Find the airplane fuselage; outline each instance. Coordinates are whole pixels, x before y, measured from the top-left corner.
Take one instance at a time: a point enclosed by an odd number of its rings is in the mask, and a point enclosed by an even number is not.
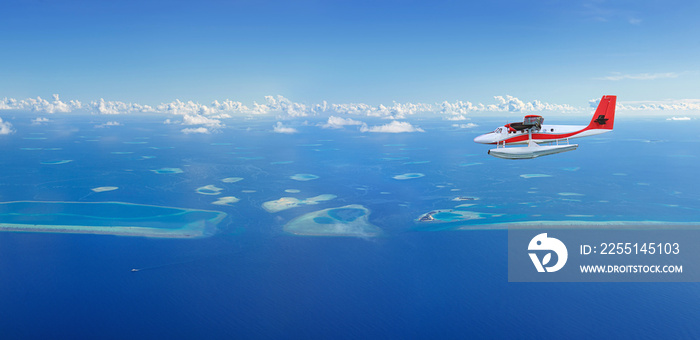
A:
[[[589,126],[577,125],[542,125],[540,129],[531,129],[532,136],[531,137],[534,142],[541,143],[554,142],[556,141],[591,136],[613,131],[609,129],[596,129]],[[506,126],[501,126],[492,132],[481,135],[474,139],[475,142],[485,144],[521,144],[527,144],[529,137],[529,131],[526,129],[518,131],[513,131]]]

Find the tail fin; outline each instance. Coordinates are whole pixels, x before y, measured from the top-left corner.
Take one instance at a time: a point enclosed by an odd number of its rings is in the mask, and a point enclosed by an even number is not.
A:
[[[613,130],[616,102],[616,96],[612,95],[603,96],[598,106],[588,127],[590,129],[606,129]]]

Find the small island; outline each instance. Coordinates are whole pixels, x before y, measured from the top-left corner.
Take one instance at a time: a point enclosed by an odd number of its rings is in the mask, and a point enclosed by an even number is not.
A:
[[[415,220],[418,222],[440,223],[466,221],[469,220],[484,219],[486,215],[492,215],[477,212],[449,209],[440,209],[431,211],[420,216]]]
[[[331,236],[354,237],[375,237],[382,234],[382,230],[376,226],[369,223],[368,218],[370,211],[361,205],[354,204],[336,208],[326,209],[305,214],[292,220],[284,226],[284,230],[289,233],[296,235],[307,236]]]

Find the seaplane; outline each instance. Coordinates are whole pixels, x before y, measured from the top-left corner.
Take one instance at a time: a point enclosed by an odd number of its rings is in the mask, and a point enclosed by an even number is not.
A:
[[[510,123],[497,128],[492,132],[481,135],[475,138],[473,142],[485,144],[494,144],[498,147],[488,150],[489,155],[505,159],[528,159],[575,150],[579,144],[569,144],[570,139],[592,136],[608,132],[613,130],[616,101],[616,96],[606,94],[601,100],[588,126],[578,125],[543,125],[544,119],[541,115],[525,115],[523,122]],[[521,145],[526,143],[526,146],[505,147],[507,145]]]

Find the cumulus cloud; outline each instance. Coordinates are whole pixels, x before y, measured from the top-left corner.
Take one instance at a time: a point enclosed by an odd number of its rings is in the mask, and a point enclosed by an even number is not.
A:
[[[122,124],[116,121],[109,121],[107,122],[102,124],[96,125],[95,124],[95,128],[103,128],[113,126],[121,126]]]
[[[331,104],[328,110],[341,114],[355,115],[373,117],[381,117],[389,119],[402,119],[409,115],[425,112],[429,112],[433,110],[433,106],[429,104],[419,103],[399,103],[395,102],[390,106],[386,106],[382,104],[378,106],[374,106],[362,103],[336,104]]]
[[[185,134],[208,134],[212,133],[207,128],[203,127],[199,127],[197,128],[185,128],[180,131],[184,133]]]
[[[309,108],[304,104],[293,102],[286,98],[280,95],[275,96],[265,96],[265,104],[259,104],[254,101],[254,107],[252,111],[255,114],[282,113],[292,117],[300,117],[307,116],[309,112]]]
[[[489,104],[480,103],[476,104],[468,101],[461,101],[451,102],[445,101],[437,105],[437,111],[444,119],[455,121],[468,120],[467,115],[476,112],[540,112],[544,111],[559,112],[570,112],[583,111],[583,108],[577,108],[567,104],[555,104],[534,100],[529,102],[525,102],[514,96],[507,95],[505,96],[494,96],[495,103]]]
[[[390,123],[384,125],[374,126],[369,127],[365,124],[361,125],[360,131],[365,132],[388,133],[418,132],[424,132],[424,130],[418,127],[415,127],[411,124],[407,122],[402,122],[394,120]]]
[[[21,100],[17,100],[12,98],[4,98],[0,103],[0,110],[24,110],[36,112],[53,113],[61,113],[70,112],[82,108],[83,104],[79,101],[73,100],[66,102],[61,101],[58,94],[53,94],[53,101],[49,101],[40,97],[35,98],[29,98]]]
[[[119,101],[106,101],[102,98],[98,101],[94,101],[90,103],[90,108],[95,112],[101,114],[107,114],[111,115],[131,113],[138,112],[154,112],[153,108],[147,105],[142,105],[134,103],[127,103]]]
[[[227,99],[220,103],[216,100],[212,102],[211,107],[216,110],[221,114],[230,113],[246,113],[251,110],[242,103],[237,101],[232,101]]]
[[[400,103],[394,102],[392,106],[379,105],[377,113],[378,112],[380,116],[385,116],[392,119],[402,119],[409,115],[413,115],[417,113],[424,112],[428,112],[433,110],[432,105],[428,104],[418,103],[417,104],[411,103]]]
[[[47,118],[43,117],[38,117],[36,118],[31,120],[31,124],[34,125],[42,125],[43,123],[47,123],[51,121]]]
[[[459,129],[464,129],[478,127],[478,125],[473,123],[468,123],[466,124],[452,124],[452,127],[461,128]]]
[[[221,121],[216,119],[209,118],[198,114],[192,115],[186,114],[188,115],[184,115],[182,123],[184,125],[204,125],[208,127],[214,128],[218,128],[222,126]]]
[[[674,72],[658,73],[647,73],[629,74],[625,74],[618,72],[613,72],[611,75],[603,77],[596,78],[594,79],[603,80],[617,81],[624,80],[649,80],[673,78],[678,78],[679,74]]]
[[[376,106],[363,103],[348,103],[334,104],[324,101],[318,104],[309,105],[292,101],[280,95],[274,96],[266,96],[262,104],[255,102],[251,108],[238,101],[226,100],[220,102],[216,100],[207,105],[192,101],[182,101],[178,99],[174,101],[153,106],[102,99],[85,104],[75,100],[63,101],[55,94],[52,102],[39,97],[20,100],[5,97],[0,103],[0,110],[6,109],[25,110],[48,113],[69,112],[80,110],[100,114],[160,113],[181,116],[190,116],[184,123],[189,125],[192,118],[200,120],[204,117],[214,120],[224,119],[239,115],[275,114],[289,118],[317,115],[378,117],[391,120],[404,119],[412,115],[438,113],[450,120],[465,120],[468,114],[475,112],[571,111],[577,109],[569,105],[545,103],[537,100],[526,102],[510,95],[494,97],[495,103],[485,104],[466,101],[444,102],[435,104],[421,103],[402,103],[394,102],[390,105],[381,104]],[[210,121],[202,124],[211,127],[222,122]],[[330,122],[329,127],[334,126]]]
[[[650,101],[628,101],[618,102],[616,106],[617,110],[640,111],[700,111],[700,99],[682,99],[680,100]],[[592,107],[596,107],[599,99],[588,101]]]
[[[321,127],[325,128],[329,128],[338,129],[348,125],[360,125],[364,124],[363,122],[355,120],[349,118],[345,118],[333,116],[330,116],[326,124],[322,124]]]
[[[215,101],[207,105],[191,101],[182,101],[178,100],[153,106],[117,101],[109,101],[102,99],[85,104],[76,100],[64,101],[54,94],[51,101],[38,97],[19,100],[11,98],[0,99],[0,110],[21,110],[48,114],[72,112],[78,110],[104,115],[143,113],[169,114],[182,119],[168,118],[165,123],[189,125],[201,125],[211,132],[224,126],[223,120],[239,115],[249,117],[262,114],[275,114],[282,118],[294,118],[310,116],[330,116],[325,124],[319,125],[325,128],[339,128],[349,125],[362,126],[363,122],[352,118],[359,117],[375,117],[392,120],[402,120],[414,115],[437,115],[446,120],[457,121],[469,120],[469,115],[473,113],[504,112],[522,113],[527,112],[586,112],[588,108],[544,102],[539,100],[525,101],[511,95],[495,96],[492,102],[478,103],[460,100],[452,102],[445,101],[433,104],[421,103],[402,103],[394,102],[390,105],[373,105],[362,103],[333,104],[325,101],[310,105],[294,102],[282,96],[266,96],[263,104],[254,103],[252,108],[234,100]],[[651,101],[618,101],[617,110],[642,111],[700,111],[700,99],[685,99],[681,100]],[[620,74],[609,76],[624,79],[651,79],[677,77],[677,73],[667,73],[627,75]],[[595,99],[588,102],[593,109],[597,106],[599,99]],[[45,123],[45,121],[32,120],[33,124]]]
[[[449,116],[445,117],[446,120],[457,121],[469,120],[468,119],[470,118],[468,118],[463,115],[460,115],[456,116]]]
[[[439,112],[444,115],[453,116],[462,116],[471,112],[476,111],[484,111],[486,107],[482,104],[475,105],[470,102],[457,101],[453,103],[447,101],[443,101],[439,106],[440,108]]]
[[[688,121],[692,119],[689,117],[674,117],[676,116],[668,118],[665,120],[676,121]]]
[[[536,100],[529,102],[524,102],[517,98],[509,95],[504,96],[495,96],[494,98],[497,102],[497,104],[487,105],[486,109],[490,111],[520,112],[543,111],[558,111],[562,112],[571,111],[576,111],[575,107],[565,104],[556,104],[546,103]]]
[[[277,122],[277,124],[272,128],[274,128],[274,132],[278,133],[291,134],[299,132],[295,129],[290,127],[285,127],[281,122]]]
[[[13,128],[11,123],[9,122],[4,122],[1,117],[0,120],[0,135],[8,135],[14,133],[15,131]]]
[[[208,114],[213,111],[208,106],[197,103],[191,101],[183,102],[178,99],[174,101],[169,103],[162,103],[156,107],[158,113],[165,113],[177,115],[195,115]]]

